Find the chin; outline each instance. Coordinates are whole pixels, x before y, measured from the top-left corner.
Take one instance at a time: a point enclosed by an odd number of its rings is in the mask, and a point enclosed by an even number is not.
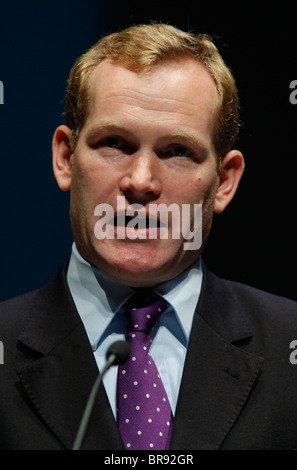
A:
[[[156,240],[149,243],[113,243],[107,243],[105,239],[103,243],[93,243],[85,257],[88,261],[113,280],[132,287],[147,287],[152,286],[173,278],[179,273],[179,269],[185,262],[183,251],[180,246],[166,243],[162,240]]]
[[[115,273],[115,275],[119,275],[124,278],[136,279],[137,281],[139,276],[150,276],[155,277],[163,271],[164,267],[164,261],[155,259],[151,257],[153,256],[148,257],[144,256],[140,257],[131,256],[124,259],[116,258],[113,263],[110,259],[110,263],[108,263],[110,271]]]
[[[170,263],[168,259],[161,259],[156,255],[145,255],[143,252],[140,257],[135,253],[126,254],[126,257],[122,254],[114,258],[110,257],[104,260],[101,256],[96,259],[94,265],[112,279],[122,284],[131,286],[132,287],[147,287],[155,285],[166,280],[171,276],[167,273]]]

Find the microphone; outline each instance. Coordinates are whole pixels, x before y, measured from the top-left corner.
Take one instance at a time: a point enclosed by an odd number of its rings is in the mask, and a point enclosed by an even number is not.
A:
[[[79,427],[76,436],[73,446],[72,450],[80,450],[85,434],[88,424],[95,402],[96,397],[104,376],[110,367],[114,365],[118,365],[124,363],[128,358],[130,354],[130,345],[125,341],[117,341],[112,344],[108,349],[106,353],[106,363],[102,370],[101,374],[99,374],[91,390]]]

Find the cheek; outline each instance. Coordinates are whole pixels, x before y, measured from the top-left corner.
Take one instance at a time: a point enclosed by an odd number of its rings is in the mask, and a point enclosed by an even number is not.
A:
[[[199,193],[201,190],[201,176],[193,177],[193,174],[186,172],[182,172],[178,174],[172,173],[162,180],[162,188],[163,196],[167,197],[174,203],[192,203],[197,202],[197,197],[199,197]]]
[[[100,169],[94,160],[89,159],[80,157],[74,160],[73,167],[73,174],[75,182],[87,187],[91,186],[100,174]]]
[[[96,186],[99,187],[94,176],[97,174],[92,171],[92,168],[81,164],[77,159],[73,165],[72,171],[71,194],[70,207],[70,211],[72,224],[75,224],[77,230],[83,230],[83,227],[89,225],[87,221],[92,219],[97,201],[98,198],[95,190]]]
[[[98,163],[100,162],[88,159],[82,160],[78,159],[73,166],[71,190],[77,195],[79,196],[82,202],[93,204],[94,206],[101,202],[108,197],[108,195],[114,186],[111,180],[111,173],[106,171],[107,170]]]
[[[204,176],[199,176],[195,178],[181,178],[178,183],[172,191],[175,197],[175,202],[182,204],[187,203],[192,204],[196,204],[203,203],[207,196],[209,189],[209,184]]]
[[[197,193],[199,194],[202,199],[201,203],[202,202],[205,204],[210,200],[213,204],[216,192],[219,181],[219,176],[214,166],[211,167],[202,172],[197,179],[196,182]]]

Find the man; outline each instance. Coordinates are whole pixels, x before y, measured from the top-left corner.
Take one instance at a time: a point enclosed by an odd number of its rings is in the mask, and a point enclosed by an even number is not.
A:
[[[137,357],[133,352],[123,366],[111,368],[104,378],[104,386],[100,388],[83,443],[82,449],[165,449],[178,450],[207,449],[289,449],[297,447],[296,372],[290,361],[290,346],[297,324],[297,303],[233,282],[220,279],[208,271],[200,258],[211,227],[213,212],[221,213],[234,197],[244,169],[243,155],[234,146],[238,125],[238,99],[233,77],[209,38],[185,33],[171,26],[154,24],[133,27],[102,39],[76,62],[70,74],[66,102],[66,124],[58,127],[53,138],[53,167],[58,186],[64,191],[71,191],[70,214],[74,243],[70,260],[46,287],[1,304],[1,338],[5,347],[5,363],[1,368],[1,448],[6,449],[71,449],[91,387],[105,363],[106,350],[115,340],[128,338],[134,348],[133,338],[140,338],[137,330],[144,317],[136,303],[131,306],[137,314],[133,332],[126,330],[129,321],[127,303],[137,292],[143,297],[157,296],[153,302],[160,312],[151,332],[142,331],[146,341],[141,349],[152,369],[139,370]],[[173,214],[183,215],[188,207],[188,228],[201,230],[202,242],[193,249],[185,249],[187,234],[181,228],[177,237]],[[147,390],[141,402],[128,400],[146,383],[146,376],[157,372],[151,386],[162,391],[161,406],[152,404],[152,392]],[[162,206],[175,209],[165,223],[157,209]],[[138,225],[131,225],[131,208],[139,211]],[[202,227],[197,224],[195,208],[202,206]],[[105,227],[98,225],[104,214],[111,207],[113,216],[105,217]],[[162,429],[156,427],[157,417],[166,412]],[[126,376],[129,393],[121,392],[122,381]],[[132,379],[140,371],[142,379]]]

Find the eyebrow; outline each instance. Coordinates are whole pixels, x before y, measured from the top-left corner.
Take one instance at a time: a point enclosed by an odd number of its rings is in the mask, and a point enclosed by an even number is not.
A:
[[[159,139],[162,140],[167,140],[169,139],[173,141],[175,140],[182,141],[186,144],[197,147],[202,151],[207,151],[207,146],[206,142],[193,132],[183,129],[171,132],[169,132]],[[119,132],[123,132],[132,136],[134,131],[132,131],[124,125],[119,122],[115,121],[106,120],[102,120],[101,122],[90,129],[87,133],[87,140],[91,139],[104,132],[109,131]]]
[[[200,148],[202,150],[207,150],[207,146],[205,142],[198,136],[194,133],[185,130],[181,130],[181,131],[174,132],[168,135],[169,138],[173,140],[176,139],[180,141],[183,141],[191,146],[195,146]]]
[[[129,132],[125,127],[118,122],[114,121],[104,120],[99,123],[101,124],[96,125],[90,129],[87,133],[87,137],[91,138],[92,137],[103,132],[112,130],[119,131]]]

